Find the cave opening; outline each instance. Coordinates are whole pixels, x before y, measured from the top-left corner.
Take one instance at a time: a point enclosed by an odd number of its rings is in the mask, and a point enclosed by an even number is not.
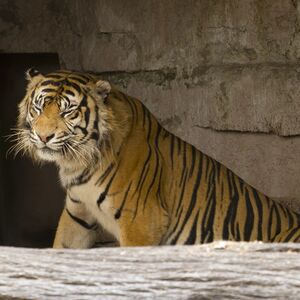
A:
[[[59,215],[62,209],[64,194],[58,183],[58,177],[56,168],[52,165],[45,165],[41,166],[32,163],[32,160],[19,154],[14,159],[14,153],[7,153],[13,142],[6,137],[12,133],[12,128],[16,127],[16,122],[18,111],[18,104],[25,95],[26,84],[25,73],[27,69],[33,67],[44,73],[56,70],[60,68],[58,53],[2,53],[0,56],[0,82],[1,94],[0,143],[0,245],[6,246],[29,247],[35,247],[39,248],[50,247],[52,244]]]

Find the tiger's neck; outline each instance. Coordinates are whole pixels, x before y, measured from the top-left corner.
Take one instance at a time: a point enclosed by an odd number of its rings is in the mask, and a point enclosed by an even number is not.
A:
[[[79,183],[81,177],[83,177],[83,174],[90,172],[94,172],[97,168],[97,166],[101,164],[98,162],[94,164],[86,165],[78,164],[68,161],[64,161],[59,164],[59,176],[63,187],[67,189],[70,186]]]
[[[83,177],[87,177],[96,172],[99,173],[113,163],[117,166],[119,159],[121,149],[128,139],[129,132],[132,127],[132,116],[130,112],[130,108],[127,102],[119,101],[115,98],[119,95],[117,91],[115,91],[108,100],[108,103],[106,108],[110,116],[109,125],[109,138],[104,142],[99,140],[99,152],[100,156],[95,156],[95,159],[86,164],[85,165],[73,159],[67,160],[62,160],[57,163],[59,170],[59,174],[62,185],[66,188],[77,183]],[[102,131],[102,128],[98,129]]]

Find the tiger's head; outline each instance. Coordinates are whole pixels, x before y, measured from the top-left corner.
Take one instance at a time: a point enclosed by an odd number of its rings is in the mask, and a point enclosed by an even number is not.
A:
[[[29,69],[26,74],[28,81],[27,91],[25,96],[19,106],[19,110],[17,138],[17,151],[23,151],[28,153],[33,158],[37,160],[54,161],[59,164],[67,162],[75,162],[87,166],[94,163],[101,157],[101,146],[109,142],[109,133],[112,115],[111,111],[106,105],[105,101],[111,89],[110,84],[91,75],[65,71],[59,71],[45,75],[33,69]]]

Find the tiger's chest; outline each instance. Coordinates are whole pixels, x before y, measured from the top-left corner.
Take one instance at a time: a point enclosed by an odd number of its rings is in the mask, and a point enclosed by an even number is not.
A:
[[[89,182],[69,188],[67,192],[69,197],[81,202],[77,203],[78,209],[78,213],[82,213],[82,218],[92,218],[98,223],[106,230],[114,236],[118,241],[120,236],[119,231],[119,226],[118,222],[115,217],[116,210],[114,207],[114,200],[113,196],[105,195],[105,186],[103,187],[95,185],[93,180],[90,180]],[[71,209],[76,210],[76,205],[74,204]]]

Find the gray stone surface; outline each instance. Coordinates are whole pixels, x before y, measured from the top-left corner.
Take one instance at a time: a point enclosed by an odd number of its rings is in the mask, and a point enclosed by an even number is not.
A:
[[[25,1],[19,0],[1,0],[0,13],[2,33],[1,46],[2,51],[59,51],[63,64],[69,67],[81,67],[85,69],[97,71],[155,69],[170,66],[186,67],[198,64],[202,65],[263,63],[267,62],[282,63],[298,61],[300,55],[299,44],[300,40],[298,4],[296,0],[247,0],[243,1],[233,0],[220,1],[204,0],[187,0],[143,1],[135,0],[125,1],[93,0],[88,3],[84,0],[48,0],[44,1],[34,0]]]
[[[58,250],[48,249],[0,248],[0,299],[15,299],[69,299],[73,300],[94,299],[232,299],[240,300],[263,299],[299,299],[300,287],[299,281],[300,271],[300,244],[279,244],[216,242],[210,244],[190,246],[115,248],[109,248],[82,250],[74,250],[68,249]]]
[[[0,52],[58,52],[63,68],[96,72],[109,79],[128,93],[141,99],[166,127],[181,137],[223,162],[256,187],[273,197],[292,199],[291,204],[300,207],[299,179],[300,175],[299,150],[300,116],[300,5],[298,0],[201,0],[130,1],[114,0],[90,0],[54,0],[0,0]]]
[[[147,95],[152,106],[166,98],[165,103],[172,102],[173,107],[180,107],[185,100],[185,109],[181,109],[177,114],[189,115],[195,125],[220,130],[230,130],[260,132],[272,132],[285,136],[300,134],[299,101],[300,89],[299,85],[300,71],[298,42],[300,27],[296,1],[267,0],[261,1],[199,1],[193,0],[183,1],[90,1],[88,6],[83,0],[67,1],[38,1],[2,0],[0,8],[0,21],[1,35],[0,50],[6,52],[58,52],[63,66],[70,69],[77,69],[96,72],[115,71],[114,78],[117,82],[121,79],[131,93],[143,98]],[[168,105],[156,111],[167,119],[171,118]]]
[[[118,86],[122,87],[130,94],[142,99],[157,116],[164,121],[178,119],[189,127],[197,127],[236,131],[272,133],[283,136],[291,136],[300,134],[300,65],[265,64],[239,65],[201,66],[195,66],[190,70],[182,69],[180,74],[177,68],[167,68],[154,71],[142,71],[130,73],[123,72],[111,73],[103,73],[102,77],[108,78]]]

